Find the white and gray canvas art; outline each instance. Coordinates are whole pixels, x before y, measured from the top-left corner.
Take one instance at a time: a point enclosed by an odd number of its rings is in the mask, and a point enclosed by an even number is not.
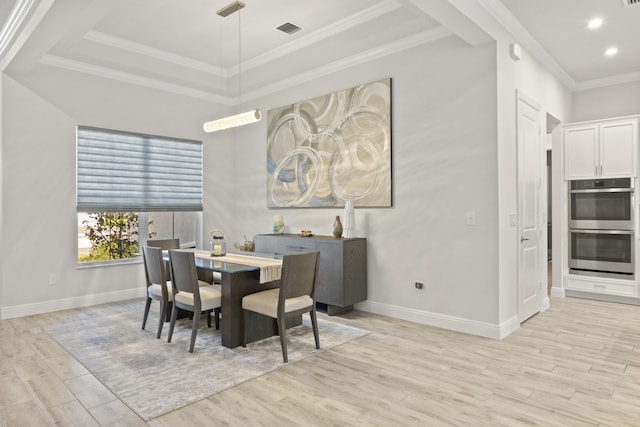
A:
[[[391,80],[389,78],[270,110],[267,114],[267,206],[276,208],[295,207],[343,207],[346,200],[352,200],[355,207],[391,207]]]

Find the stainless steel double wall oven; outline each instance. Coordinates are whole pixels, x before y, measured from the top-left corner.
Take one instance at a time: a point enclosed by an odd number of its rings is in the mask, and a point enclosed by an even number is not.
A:
[[[575,180],[570,182],[569,197],[569,266],[570,273],[633,279],[635,274],[634,203],[634,192],[632,178],[616,178],[615,179]]]

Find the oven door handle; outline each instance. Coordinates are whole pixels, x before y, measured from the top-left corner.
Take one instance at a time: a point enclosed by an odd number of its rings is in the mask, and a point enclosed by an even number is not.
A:
[[[576,194],[595,193],[630,193],[634,192],[632,188],[609,188],[605,189],[590,189],[574,190],[570,190],[571,195],[572,194]]]
[[[601,230],[587,229],[570,229],[570,232],[576,233],[597,234],[604,234],[629,235],[633,235],[635,231],[631,230],[605,230],[599,229]]]

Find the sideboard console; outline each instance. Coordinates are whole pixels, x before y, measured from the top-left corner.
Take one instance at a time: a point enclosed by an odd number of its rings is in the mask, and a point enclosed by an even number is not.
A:
[[[316,286],[316,301],[322,304],[326,304],[328,314],[333,315],[353,309],[353,304],[367,299],[367,250],[365,238],[335,238],[331,236],[313,236],[305,237],[294,234],[263,234],[255,236],[255,249],[257,253],[289,254],[313,251],[319,251],[320,257],[318,276]]]

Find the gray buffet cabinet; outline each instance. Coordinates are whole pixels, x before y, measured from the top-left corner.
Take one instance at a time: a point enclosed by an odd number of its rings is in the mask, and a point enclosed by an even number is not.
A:
[[[320,257],[318,276],[316,286],[316,301],[321,304],[326,305],[327,314],[333,315],[353,309],[353,304],[367,299],[367,250],[365,238],[335,238],[331,236],[313,236],[305,237],[294,234],[261,234],[255,236],[255,253],[267,253],[284,255],[304,252],[319,251]]]

